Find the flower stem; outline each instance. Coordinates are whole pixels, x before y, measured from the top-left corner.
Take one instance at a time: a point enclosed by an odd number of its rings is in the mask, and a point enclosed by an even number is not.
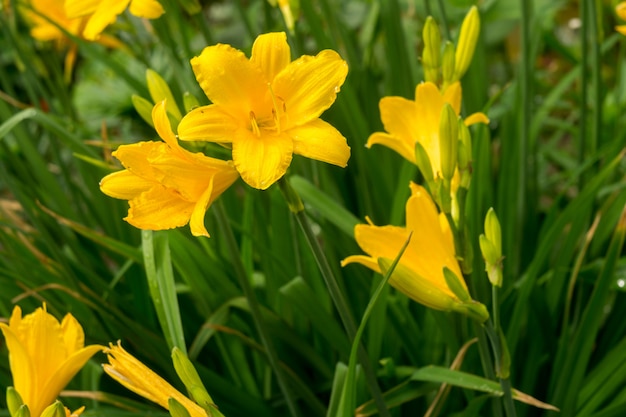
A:
[[[356,324],[344,296],[339,287],[337,280],[330,267],[327,259],[312,229],[308,218],[304,210],[304,207],[297,193],[284,177],[277,181],[290,209],[295,216],[303,232],[316,261],[334,304],[338,312],[344,327],[350,340],[354,340],[357,330]],[[365,377],[371,393],[381,416],[386,417],[390,417],[373,369],[365,349],[359,342],[358,357],[363,368]]]
[[[492,321],[490,319],[484,324],[484,328],[490,340],[494,354],[496,374],[499,379],[501,387],[504,393],[504,400],[503,398],[505,412],[508,417],[516,417],[516,411],[512,396],[512,391],[509,376],[503,377],[501,373],[503,353],[503,349],[499,335],[498,330],[494,328]]]
[[[214,209],[219,225],[221,234],[225,238],[231,258],[232,265],[241,287],[248,302],[253,320],[260,337],[262,345],[264,346],[270,365],[276,376],[279,387],[284,397],[291,416],[296,417],[300,415],[290,391],[284,375],[280,368],[278,357],[262,317],[261,309],[242,262],[238,245],[222,202],[218,200],[214,205]]]

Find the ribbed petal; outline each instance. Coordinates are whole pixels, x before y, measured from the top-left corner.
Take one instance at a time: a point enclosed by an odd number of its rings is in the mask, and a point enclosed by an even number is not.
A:
[[[260,137],[244,129],[240,129],[237,133],[235,142],[233,142],[233,149],[232,153],[234,165],[244,181],[254,188],[261,189],[266,189],[284,175],[292,160],[293,146],[293,142],[290,137],[285,134],[262,134]]]
[[[334,127],[320,119],[316,119],[308,123],[291,129],[287,133],[293,140],[293,152],[299,155],[329,163],[342,167],[345,167],[350,156],[350,148],[347,144],[346,138]]]
[[[277,33],[270,33],[259,35],[256,39],[253,45],[250,61],[261,69],[267,81],[271,82],[277,74],[285,68],[291,61],[290,49],[285,32],[279,32]]]
[[[408,142],[397,137],[389,134],[380,132],[376,132],[369,137],[366,145],[368,148],[376,144],[379,144],[387,147],[397,152],[403,157],[409,161],[415,163],[415,148],[410,146]]]
[[[120,145],[117,150],[112,155],[121,162],[124,167],[137,176],[149,179],[154,179],[157,175],[148,160],[149,155],[153,154],[157,154],[163,149],[169,147],[164,142],[158,142],[146,141],[128,145]]]
[[[239,120],[250,120],[250,111],[253,111],[256,103],[264,102],[268,83],[259,67],[251,63],[241,51],[224,44],[206,47],[199,56],[192,59],[191,64],[197,80],[206,95],[213,103],[221,106],[222,110]]]
[[[355,238],[361,249],[373,258],[382,258],[395,259],[407,238],[409,233],[405,228],[394,226],[373,226],[360,224],[355,226]],[[407,250],[401,259],[402,263],[409,258]]]
[[[165,12],[162,6],[158,1],[154,0],[131,0],[129,9],[130,13],[137,17],[151,19],[155,19],[161,16]]]
[[[103,178],[100,183],[100,190],[105,194],[111,197],[121,199],[130,200],[147,191],[155,185],[154,181],[147,180],[132,173],[126,170],[122,170],[108,175]]]
[[[205,227],[204,222],[205,215],[211,200],[213,191],[213,177],[201,196],[197,201],[193,209],[189,224],[192,235],[210,237],[208,232]]]
[[[339,91],[345,80],[348,70],[348,66],[334,50],[324,50],[314,57],[310,56],[303,56],[292,62],[275,77],[273,84],[273,90],[276,97],[283,100],[287,115],[286,124],[281,128],[286,129],[309,122],[317,118],[333,104]]]
[[[115,21],[117,16],[124,12],[129,3],[130,0],[102,0],[99,4],[94,13],[89,20],[83,32],[83,36],[88,40],[95,40],[99,35],[107,26]]]
[[[169,398],[173,398],[186,408],[192,417],[206,417],[206,412],[199,406],[183,395],[168,383],[133,356],[126,351],[118,344],[117,346],[111,345],[107,351],[109,364],[103,365],[105,372],[125,387],[143,397],[158,404],[167,409]]]
[[[126,221],[137,228],[147,230],[165,230],[183,226],[188,223],[195,204],[195,202],[189,202],[181,199],[179,194],[175,191],[161,186],[155,186],[150,190],[142,194],[129,202],[130,207]]]
[[[417,121],[419,128],[417,140],[421,143],[428,155],[433,169],[433,175],[436,177],[441,171],[441,162],[439,144],[439,128],[441,111],[444,105],[444,101],[437,87],[433,83],[427,82],[418,85],[416,89],[416,111]]]
[[[180,194],[180,198],[193,202],[197,201],[204,192],[208,186],[212,176],[215,174],[216,170],[209,166],[195,163],[191,157],[192,153],[182,150],[181,151],[188,153],[190,157],[181,157],[181,155],[167,150],[150,159],[151,165],[163,175],[159,177],[159,182],[164,186],[175,190]]]
[[[90,14],[94,12],[99,4],[100,0],[65,0],[64,2],[65,12],[68,18],[72,19]]]
[[[166,108],[167,104],[165,99],[155,105],[152,110],[152,118],[155,129],[160,138],[172,149],[178,149],[179,147],[176,137],[171,127]]]
[[[245,124],[232,118],[230,115],[223,111],[221,107],[214,105],[209,105],[196,108],[183,117],[178,126],[178,136],[180,140],[193,141],[205,141],[223,143],[229,143],[233,141],[234,134],[237,129],[245,126]],[[249,121],[249,114],[246,120]]]
[[[420,125],[417,119],[417,110],[415,102],[404,98],[391,96],[382,98],[379,103],[381,117],[385,130],[394,136],[407,143],[408,147],[414,150],[414,145],[416,141],[416,133],[420,130]]]
[[[70,314],[66,314],[61,323],[62,334],[64,343],[68,356],[80,350],[84,347],[84,332],[82,327],[78,321]]]

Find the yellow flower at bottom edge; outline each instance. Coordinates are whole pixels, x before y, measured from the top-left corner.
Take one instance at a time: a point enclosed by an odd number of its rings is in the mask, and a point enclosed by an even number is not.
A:
[[[130,207],[126,221],[137,228],[149,230],[161,230],[179,227],[189,223],[193,236],[209,236],[204,224],[205,212],[215,199],[237,180],[238,174],[231,162],[208,157],[201,153],[193,153],[184,149],[179,145],[170,125],[164,101],[154,106],[152,114],[155,128],[164,142],[141,142],[130,145],[122,145],[113,154],[126,169],[110,174],[102,179],[100,186],[102,192],[112,197],[129,200]]]
[[[84,335],[82,327],[71,314],[66,314],[61,323],[46,311],[44,303],[43,308],[38,308],[34,312],[23,317],[19,306],[15,306],[8,325],[0,322],[0,329],[4,335],[9,352],[9,360],[15,389],[21,397],[23,404],[28,405],[31,417],[39,417],[47,406],[52,404],[60,392],[83,366],[93,354],[105,348],[100,345],[84,346]]]
[[[109,364],[103,364],[104,371],[110,376],[128,389],[145,398],[169,410],[168,399],[173,398],[181,404],[189,413],[193,417],[206,417],[207,414],[204,409],[182,394],[161,377],[155,373],[140,361],[122,348],[120,343],[117,345],[110,344],[109,348],[104,351],[108,357]]]
[[[368,139],[366,146],[370,147],[376,144],[387,146],[398,153],[406,159],[416,165],[415,149],[416,143],[420,143],[428,155],[431,163],[434,178],[441,177],[441,157],[439,136],[440,128],[440,119],[443,107],[447,102],[452,107],[456,114],[460,115],[462,91],[459,81],[454,83],[441,92],[433,82],[426,82],[417,85],[415,92],[415,101],[409,100],[402,97],[391,96],[382,98],[379,103],[381,118],[386,132],[374,132]],[[475,113],[465,119],[465,124],[469,125],[479,122],[488,123],[487,117],[482,113]]]
[[[332,105],[347,75],[348,69],[346,62],[333,50],[325,50],[314,56],[303,56],[292,62],[288,43],[284,32],[259,35],[254,43],[250,60],[241,52],[228,45],[220,44],[205,48],[200,55],[191,60],[192,68],[200,85],[213,104],[194,109],[183,118],[177,128],[180,140],[199,140],[221,143],[232,143],[233,162],[245,182],[254,188],[266,189],[284,175],[290,164],[294,154],[345,167],[350,155],[350,149],[341,133],[331,125],[318,117]]]
[[[626,2],[619,2],[615,7],[615,9],[616,13],[621,20],[626,20]],[[615,29],[619,32],[624,35],[626,35],[626,25],[620,25],[615,27]]]
[[[455,253],[453,238],[445,217],[440,215],[430,196],[422,186],[410,183],[412,194],[406,203],[406,227],[389,226],[359,225],[355,226],[355,238],[359,246],[369,255],[354,255],[342,260],[342,266],[352,263],[359,263],[379,273],[384,273],[380,265],[380,259],[389,264],[395,259],[410,233],[413,232],[410,242],[389,280],[390,285],[420,304],[438,310],[460,312],[483,321],[488,317],[488,312],[482,304],[471,301],[464,302],[449,288],[444,276],[444,267],[449,269],[457,278],[463,290],[468,293]]]
[[[155,19],[161,16],[164,12],[162,5],[156,0],[65,0],[65,10],[69,18],[85,17],[88,19],[82,35],[88,40],[94,40],[98,38],[103,30],[110,24],[114,23],[118,15],[122,14],[128,6],[131,14],[140,18]]]

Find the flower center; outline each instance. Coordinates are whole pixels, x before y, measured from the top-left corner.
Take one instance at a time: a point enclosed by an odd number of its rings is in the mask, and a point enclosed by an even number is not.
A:
[[[260,137],[263,130],[278,134],[281,132],[281,116],[287,112],[285,100],[280,97],[275,95],[270,84],[268,84],[271,100],[271,115],[261,116],[257,116],[254,111],[251,110],[249,114],[251,131],[258,137]],[[267,114],[266,111],[261,112]]]

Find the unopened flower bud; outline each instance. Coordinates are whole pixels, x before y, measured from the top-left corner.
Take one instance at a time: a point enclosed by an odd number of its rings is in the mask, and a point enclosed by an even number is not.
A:
[[[177,123],[181,120],[182,116],[170,89],[168,85],[162,77],[156,72],[150,69],[146,70],[146,78],[148,87],[152,100],[156,103],[166,100],[166,112],[173,117]]]
[[[454,78],[455,72],[455,46],[448,40],[445,45],[442,60],[442,69],[443,83],[444,89],[451,84],[458,80]]]
[[[437,24],[432,17],[429,16],[426,21],[423,30],[423,34],[424,48],[422,56],[422,63],[424,70],[424,74],[425,80],[437,84],[439,80],[439,71],[441,64],[441,36],[439,28]]]
[[[6,397],[7,407],[11,416],[16,417],[19,408],[23,405],[23,401],[21,397],[17,391],[12,387],[7,387]]]
[[[502,283],[502,254],[501,231],[500,225],[494,210],[490,207],[485,219],[485,234],[479,236],[479,242],[482,254],[486,264],[486,270],[491,284],[495,286],[501,287]]]
[[[461,28],[455,56],[455,64],[454,77],[457,81],[465,74],[471,62],[475,49],[480,29],[480,19],[477,7],[473,6],[466,16],[462,24]]]
[[[152,120],[152,110],[154,106],[150,101],[140,96],[133,94],[131,98],[132,103],[135,109],[142,119],[151,126],[154,127],[154,124]]]
[[[214,402],[204,386],[196,370],[186,354],[176,347],[172,351],[172,359],[176,372],[195,402],[203,408],[206,409],[215,403]]]
[[[459,129],[458,116],[452,107],[447,102],[442,109],[440,119],[440,128],[439,132],[440,150],[441,176],[447,180],[451,180],[453,176],[457,165],[458,155]]]
[[[168,401],[168,409],[171,416],[172,417],[191,417],[191,416],[188,410],[174,398],[169,398]]]
[[[184,108],[186,112],[187,113],[196,108],[200,106],[200,104],[198,100],[194,95],[189,92],[185,92],[183,95],[183,100]]]
[[[41,417],[66,417],[66,415],[65,408],[61,402],[57,400],[52,404],[45,408],[41,415]]]

